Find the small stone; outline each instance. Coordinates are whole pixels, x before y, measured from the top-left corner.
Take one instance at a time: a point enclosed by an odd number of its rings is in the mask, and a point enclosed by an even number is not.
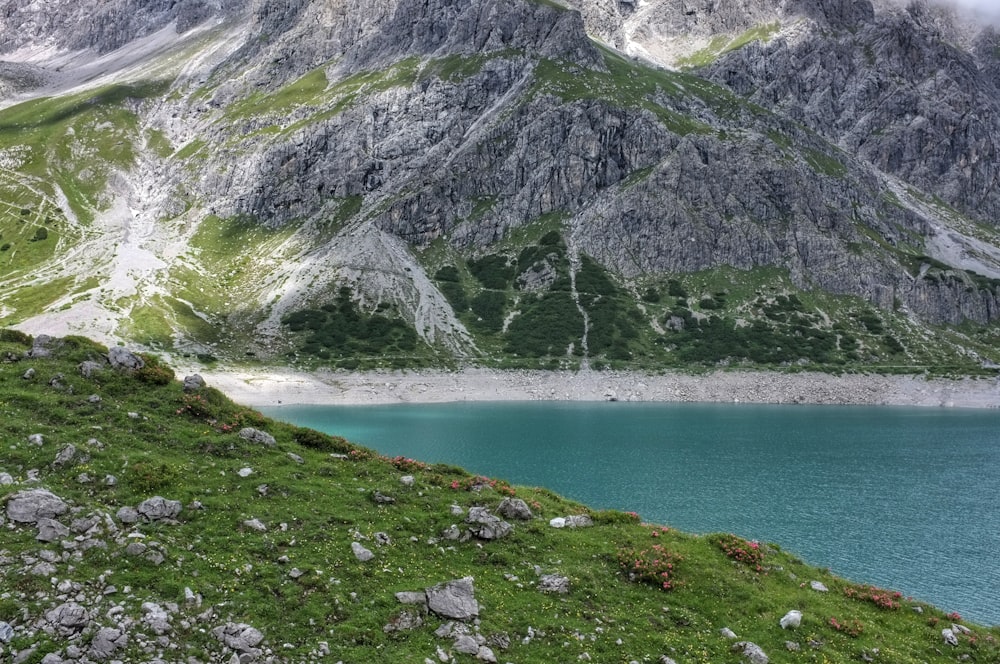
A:
[[[374,558],[374,553],[357,542],[352,542],[351,547],[356,559],[362,562],[368,562]]]
[[[565,517],[565,527],[576,528],[590,527],[594,525],[592,518],[587,515],[573,515]]]
[[[500,504],[497,509],[497,513],[506,518],[522,520],[532,520],[533,514],[524,500],[517,498],[505,498]]]
[[[91,394],[87,399],[88,403],[94,404],[98,404],[102,402],[102,396],[95,394]]]
[[[719,630],[720,635],[725,638],[732,639],[736,639],[737,635],[728,627],[724,627]]]
[[[407,486],[409,487],[415,485],[415,480],[414,476],[410,475],[407,475],[400,477],[399,481],[403,486]]]
[[[12,486],[15,482],[13,476],[6,472],[0,472],[0,486]]]
[[[21,377],[25,380],[29,380],[33,379],[36,374],[36,370],[33,368],[28,368]]]
[[[816,581],[810,581],[810,586],[812,590],[819,592],[828,592],[828,588],[822,582]]]
[[[403,604],[411,604],[426,605],[427,598],[426,597],[426,593],[422,591],[400,591],[400,592],[395,593],[396,600]]]
[[[36,433],[28,436],[28,443],[32,445],[38,446],[42,446],[44,443],[44,437],[41,433]]]
[[[257,518],[254,518],[243,521],[243,525],[256,531],[261,532],[265,532],[267,529],[266,525]]]
[[[800,651],[800,647],[799,643],[792,641],[786,641],[785,644],[786,650],[794,652]]]
[[[108,356],[109,362],[114,369],[128,372],[132,372],[141,369],[146,365],[143,359],[120,346],[110,347]]]
[[[67,444],[58,452],[53,462],[53,467],[58,468],[65,466],[71,463],[76,454],[76,447],[71,444]]]
[[[391,496],[383,494],[379,491],[375,490],[372,496],[373,501],[377,504],[383,505],[392,504],[396,502],[395,498]]]
[[[550,519],[549,524],[551,527],[558,528],[563,528],[566,526],[566,522],[565,518],[561,517],[557,517]]]
[[[479,660],[493,664],[497,663],[497,659],[492,649],[484,645],[479,647],[476,656]]]
[[[295,580],[304,576],[305,572],[296,567],[294,567],[288,572],[288,576],[294,580]]]
[[[14,630],[12,626],[6,622],[0,621],[0,643],[9,643],[12,639],[14,635]]]
[[[242,478],[249,477],[253,473],[253,469],[249,467],[244,467],[237,471],[237,475]]]
[[[456,637],[452,648],[457,652],[465,654],[476,655],[479,650],[479,645],[475,638],[470,635],[462,634]]]
[[[944,642],[949,645],[954,646],[958,646],[959,644],[958,639],[953,630],[949,628],[945,628],[941,632]]]
[[[286,455],[296,463],[300,464],[304,464],[304,459],[300,456],[294,453],[290,452]]]

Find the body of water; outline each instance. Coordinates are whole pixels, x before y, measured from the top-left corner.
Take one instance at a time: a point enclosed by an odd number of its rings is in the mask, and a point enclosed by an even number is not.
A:
[[[531,402],[436,404],[349,407],[291,406],[263,409],[271,417],[343,436],[389,456],[402,455],[428,462],[444,462],[514,483],[546,487],[590,506],[639,512],[642,519],[696,533],[723,531],[778,544],[812,564],[827,567],[849,579],[895,589],[982,623],[1000,625],[1000,413],[991,411],[871,407]]]

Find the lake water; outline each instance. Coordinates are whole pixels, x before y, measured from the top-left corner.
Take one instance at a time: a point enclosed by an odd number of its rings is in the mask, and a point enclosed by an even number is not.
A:
[[[593,507],[637,511],[644,520],[698,533],[724,531],[776,543],[807,561],[851,579],[895,589],[982,623],[1000,625],[1000,413],[992,411],[872,407],[532,402],[436,404],[350,407],[287,406],[263,409],[269,416],[342,436],[391,456],[402,455],[429,462],[445,462],[517,484],[543,486]]]

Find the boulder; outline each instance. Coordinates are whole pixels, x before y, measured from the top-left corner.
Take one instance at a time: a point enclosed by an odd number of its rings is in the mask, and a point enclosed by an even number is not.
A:
[[[569,579],[563,576],[554,574],[550,574],[541,576],[538,583],[538,591],[563,594],[569,593]]]
[[[819,592],[828,592],[828,588],[821,582],[813,580],[815,581],[810,581],[810,586],[812,590]]]
[[[90,643],[89,657],[100,662],[111,658],[115,651],[127,646],[128,636],[121,630],[109,627],[104,627],[99,630]]]
[[[263,640],[264,636],[259,630],[247,624],[230,622],[212,629],[212,633],[218,640],[239,653],[251,653]]]
[[[457,620],[467,620],[477,617],[479,612],[479,607],[474,595],[473,577],[469,576],[436,585],[425,589],[428,606],[431,612],[441,617]]]
[[[504,517],[511,519],[526,520],[532,520],[533,514],[524,500],[517,498],[505,498],[500,504],[497,509],[497,513]]]
[[[14,633],[14,629],[11,625],[6,622],[0,621],[0,643],[9,643],[13,639]]]
[[[69,465],[73,460],[76,455],[76,447],[70,443],[60,449],[52,463],[53,467],[58,468]]]
[[[35,540],[48,543],[56,541],[69,536],[70,532],[69,528],[54,519],[46,518],[42,518],[37,521],[38,533]]]
[[[374,558],[374,553],[357,542],[352,542],[351,547],[356,559],[362,562],[368,562]]]
[[[42,446],[44,443],[44,435],[38,433],[28,435],[28,443],[32,445],[38,446]]]
[[[945,643],[951,646],[958,646],[959,644],[958,639],[956,635],[953,630],[949,628],[944,628],[941,633]]]
[[[148,520],[152,521],[175,518],[181,512],[182,506],[180,501],[166,499],[160,496],[155,496],[142,502],[137,506],[136,511]]]
[[[75,602],[67,602],[56,607],[44,614],[48,625],[57,633],[62,636],[72,636],[84,630],[90,622],[90,617],[86,608]]]
[[[68,509],[68,505],[59,497],[45,489],[32,489],[15,493],[8,499],[6,507],[7,515],[12,521],[20,523],[34,523],[44,518],[52,519],[65,513]]]
[[[115,346],[109,349],[108,358],[110,365],[115,369],[120,371],[131,372],[141,369],[145,366],[145,362],[138,356],[120,346]]]
[[[590,527],[594,525],[592,518],[587,515],[572,515],[565,517],[565,527],[575,528]]]
[[[751,642],[746,641],[742,641],[735,644],[732,648],[733,651],[741,653],[752,664],[768,664],[769,658],[759,646]]]
[[[782,629],[795,628],[799,627],[801,623],[802,617],[801,611],[795,610],[790,610],[783,616],[779,622]]]
[[[139,519],[139,513],[134,508],[127,506],[121,508],[117,511],[116,516],[123,524],[131,524],[136,523]]]
[[[271,447],[276,445],[276,441],[274,437],[267,433],[252,427],[247,427],[242,429],[238,433],[239,437],[249,442],[256,443]]]
[[[59,340],[47,335],[41,334],[34,338],[31,349],[25,353],[25,357],[30,358],[43,358],[50,357],[55,349],[60,345]]]
[[[95,374],[104,370],[105,365],[97,362],[89,361],[83,361],[77,367],[79,372],[83,377],[90,378]]]
[[[491,514],[487,508],[483,507],[471,507],[465,521],[470,525],[469,529],[476,537],[486,540],[493,540],[502,538],[510,535],[513,531],[513,526],[495,515]]]
[[[194,375],[186,376],[183,380],[183,388],[184,392],[191,393],[201,391],[206,385],[206,383],[202,376],[198,374],[192,374]]]

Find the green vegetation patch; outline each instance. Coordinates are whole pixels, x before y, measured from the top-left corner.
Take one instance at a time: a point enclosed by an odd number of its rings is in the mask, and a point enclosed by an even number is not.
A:
[[[339,291],[336,300],[317,309],[304,309],[285,315],[281,323],[301,338],[297,353],[314,357],[342,368],[354,369],[362,365],[369,366],[388,366],[396,367],[427,366],[433,356],[409,323],[396,316],[388,315],[392,308],[387,305],[380,305],[374,314],[362,312],[352,298],[352,291],[343,286]]]
[[[707,46],[687,56],[678,59],[676,63],[679,67],[688,68],[695,68],[707,66],[726,53],[737,50],[754,41],[767,42],[782,29],[780,22],[773,22],[752,27],[740,35],[733,37],[725,35],[715,35]]]

